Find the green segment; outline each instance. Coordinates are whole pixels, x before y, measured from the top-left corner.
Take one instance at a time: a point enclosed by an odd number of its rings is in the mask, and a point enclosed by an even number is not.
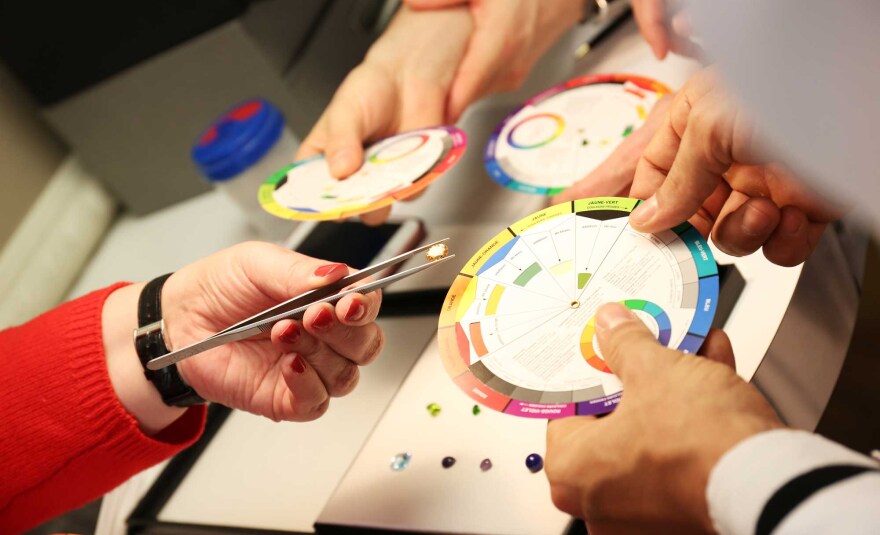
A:
[[[591,276],[591,273],[578,273],[578,289],[583,289],[584,287],[588,282]]]
[[[646,300],[627,300],[622,304],[631,310],[643,310],[646,304]]]
[[[514,280],[514,284],[521,286],[525,286],[534,276],[538,274],[541,270],[540,264],[536,262],[531,265],[525,270]]]

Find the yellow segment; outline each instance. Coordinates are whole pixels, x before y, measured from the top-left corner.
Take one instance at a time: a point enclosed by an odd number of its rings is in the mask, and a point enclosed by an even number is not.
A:
[[[459,275],[453,282],[448,293],[441,312],[438,324],[439,327],[450,326],[456,324],[456,313],[459,309],[461,298],[472,281],[473,278]]]
[[[474,276],[482,266],[492,255],[497,249],[514,238],[510,231],[505,229],[488,242],[474,255],[470,258],[461,271],[462,274]]]
[[[593,210],[613,210],[632,211],[639,199],[616,197],[599,197],[597,198],[575,200],[575,211],[578,212]]]
[[[505,289],[505,286],[495,286],[492,291],[489,298],[486,311],[486,315],[493,315],[496,313],[499,302],[502,295]]]
[[[549,207],[544,210],[535,213],[514,223],[510,228],[519,235],[526,230],[542,222],[560,215],[568,214],[572,213],[570,201]]]
[[[462,293],[460,301],[457,308],[456,317],[457,322],[461,320],[472,304],[475,298],[477,285],[477,277],[473,277],[463,293]]]
[[[565,274],[573,269],[573,260],[568,260],[562,262],[555,265],[550,268],[551,273],[557,276]]]

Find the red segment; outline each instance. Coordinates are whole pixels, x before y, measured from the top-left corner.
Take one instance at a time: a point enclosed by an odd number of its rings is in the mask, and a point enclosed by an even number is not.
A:
[[[470,364],[469,360],[470,352],[470,345],[461,323],[456,323],[455,326],[456,337],[458,345],[458,350],[463,360],[468,365]]]
[[[255,115],[262,107],[262,103],[258,101],[251,101],[253,102],[248,102],[231,111],[227,115],[228,118],[238,121],[243,121],[248,119]]]
[[[482,404],[499,412],[504,410],[512,399],[493,391],[484,385],[469,371],[453,379],[456,384],[471,397]]]
[[[203,146],[208,144],[212,142],[216,139],[218,134],[215,126],[213,126],[203,134],[199,142],[199,145]]]

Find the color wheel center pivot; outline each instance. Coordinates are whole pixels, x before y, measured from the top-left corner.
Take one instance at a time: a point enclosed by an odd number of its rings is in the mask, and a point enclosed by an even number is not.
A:
[[[580,302],[576,300],[570,302],[570,308],[575,309],[579,308],[580,304]]]

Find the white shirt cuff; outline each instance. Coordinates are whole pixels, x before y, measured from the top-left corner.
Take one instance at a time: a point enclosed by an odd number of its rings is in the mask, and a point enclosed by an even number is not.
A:
[[[717,531],[725,535],[752,535],[764,506],[775,492],[788,481],[814,468],[831,464],[852,464],[873,467],[877,466],[871,459],[815,434],[789,429],[777,429],[755,435],[741,442],[722,456],[710,474],[706,492],[710,516]]]

